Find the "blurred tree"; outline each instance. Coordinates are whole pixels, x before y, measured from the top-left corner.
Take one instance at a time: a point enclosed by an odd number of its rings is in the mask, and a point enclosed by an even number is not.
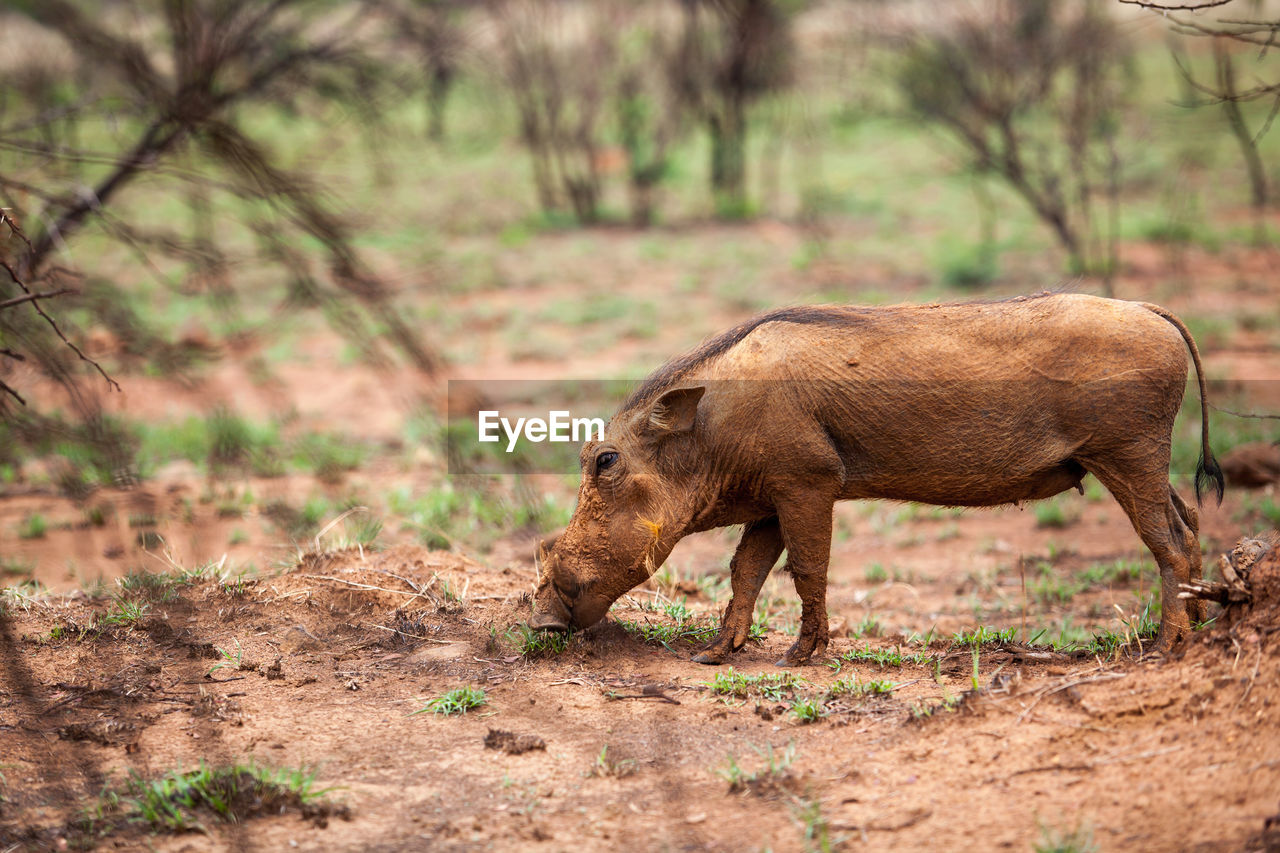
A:
[[[749,209],[746,193],[746,148],[749,106],[765,94],[786,88],[792,81],[794,52],[790,23],[797,4],[770,0],[680,0],[683,11],[684,29],[675,82],[684,104],[706,124],[711,144],[711,187],[720,216],[742,217]]]
[[[619,49],[619,67],[611,91],[617,118],[617,135],[626,157],[632,223],[638,226],[650,225],[654,219],[657,189],[670,172],[670,150],[687,132],[687,112],[683,108],[673,81],[678,78],[681,47],[667,25],[660,8],[656,5],[649,16],[638,15]]]
[[[1269,182],[1259,149],[1259,143],[1280,111],[1280,81],[1271,69],[1274,46],[1280,38],[1280,19],[1265,20],[1266,6],[1259,0],[1240,0],[1235,7],[1250,7],[1239,13],[1249,17],[1223,17],[1235,0],[1207,0],[1182,4],[1159,3],[1148,0],[1119,0],[1125,4],[1139,6],[1159,13],[1170,21],[1175,34],[1186,37],[1209,37],[1212,41],[1212,72],[1207,80],[1196,73],[1185,43],[1175,41],[1171,48],[1176,62],[1193,95],[1188,101],[1190,106],[1220,105],[1225,120],[1240,149],[1248,178],[1257,239],[1261,242],[1266,237],[1264,214],[1270,199]],[[1268,113],[1252,130],[1242,105],[1253,101],[1270,102]],[[1242,56],[1251,56],[1252,82],[1243,86],[1238,82],[1237,60]],[[1221,9],[1214,21],[1196,13],[1211,9]]]
[[[500,0],[491,6],[500,35],[498,49],[504,85],[511,93],[519,116],[521,139],[531,156],[539,202],[545,213],[556,215],[567,208],[579,222],[597,222],[607,177],[626,172],[632,223],[645,226],[653,220],[658,187],[669,171],[669,148],[685,133],[685,107],[674,88],[682,55],[667,14],[675,8],[663,3],[642,6],[618,0],[571,4],[558,0]]]
[[[444,140],[446,107],[449,93],[459,72],[464,54],[473,39],[465,24],[465,12],[480,3],[464,0],[382,0],[378,4],[391,21],[395,40],[407,45],[419,58],[424,69],[427,113],[426,133],[429,139],[438,142]]]
[[[531,155],[534,180],[540,206],[546,214],[554,216],[564,209],[565,201],[579,222],[595,222],[599,214],[600,177],[599,173],[600,121],[605,102],[603,68],[610,63],[616,47],[613,28],[604,26],[608,16],[597,7],[570,7],[550,0],[500,0],[491,7],[498,33],[499,68],[506,88],[511,92],[518,115],[521,140]],[[594,18],[578,33],[569,34],[567,18],[572,10]]]
[[[1107,292],[1115,265],[1120,164],[1115,141],[1127,87],[1129,47],[1097,0],[1066,4],[1042,0],[1001,0],[938,26],[933,20],[908,34],[898,69],[898,84],[915,114],[944,128],[966,150],[972,169],[1001,178],[1026,201],[1059,241],[1077,272],[1102,275]],[[1109,205],[1104,224],[1095,209],[1095,198],[1101,194]]]
[[[66,48],[29,80],[0,83],[0,204],[37,226],[28,242],[8,243],[9,282],[0,282],[0,302],[14,297],[13,287],[60,289],[67,281],[83,281],[92,316],[153,343],[165,340],[143,328],[129,305],[133,291],[54,263],[81,229],[93,225],[134,252],[145,269],[157,272],[152,253],[187,263],[228,286],[211,219],[215,196],[240,201],[239,214],[255,218],[241,223],[262,245],[257,258],[282,265],[291,273],[293,302],[315,305],[372,359],[389,364],[386,338],[419,370],[434,371],[442,362],[393,305],[383,284],[366,267],[350,242],[346,221],[331,210],[317,185],[281,166],[278,157],[245,120],[250,105],[297,111],[315,103],[339,101],[372,120],[375,89],[383,74],[378,53],[362,40],[369,9],[365,3],[340,4],[323,0],[141,0],[122,4],[90,0],[11,0],[9,13],[24,16],[47,38],[64,40]],[[0,346],[14,353],[19,344],[46,375],[61,384],[83,421],[100,418],[100,406],[67,361],[66,348],[48,343],[55,330],[34,311],[0,311]],[[186,187],[194,219],[191,235],[170,223],[145,227],[129,219],[140,212],[120,203],[122,193],[145,177],[150,182]],[[317,245],[327,271],[327,283],[314,274],[312,253],[299,253],[296,243]],[[77,134],[82,127],[94,131],[94,148],[82,148]],[[174,352],[174,347],[139,343],[151,355]]]

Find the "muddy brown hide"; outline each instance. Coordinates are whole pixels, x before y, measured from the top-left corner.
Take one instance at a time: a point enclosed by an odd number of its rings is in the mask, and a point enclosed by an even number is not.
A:
[[[989,506],[1048,497],[1079,485],[1085,473],[1093,473],[1115,496],[1161,568],[1163,617],[1157,646],[1166,649],[1186,635],[1193,614],[1176,594],[1178,583],[1200,575],[1197,513],[1168,484],[1171,432],[1185,390],[1189,349],[1199,375],[1199,356],[1185,325],[1156,306],[1070,294],[1047,294],[1002,302],[874,308],[814,307],[782,309],[746,322],[661,367],[625,402],[606,428],[603,440],[584,445],[578,506],[565,532],[541,549],[541,574],[531,626],[558,629],[587,627],[604,616],[612,602],[652,574],[683,535],[738,523],[745,528],[731,565],[732,593],[719,634],[694,659],[717,664],[746,641],[756,596],[784,547],[802,606],[801,635],[779,664],[798,664],[825,650],[828,634],[825,598],[834,501],[877,497],[952,506]],[[1207,422],[1198,484],[1211,479],[1220,496],[1221,476],[1208,449]]]

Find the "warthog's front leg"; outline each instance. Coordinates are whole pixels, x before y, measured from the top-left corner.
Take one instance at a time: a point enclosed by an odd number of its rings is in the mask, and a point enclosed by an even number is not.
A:
[[[811,498],[803,504],[778,508],[783,537],[788,554],[786,568],[793,576],[795,587],[802,604],[800,636],[777,664],[781,666],[796,666],[806,663],[815,655],[822,655],[826,650],[829,640],[829,626],[826,605],[827,575],[830,553],[834,500],[815,500]]]
[[[691,659],[696,662],[708,664],[721,664],[727,655],[741,648],[749,637],[755,603],[766,578],[782,551],[783,542],[777,517],[746,525],[731,564],[732,598],[724,613],[720,633]]]

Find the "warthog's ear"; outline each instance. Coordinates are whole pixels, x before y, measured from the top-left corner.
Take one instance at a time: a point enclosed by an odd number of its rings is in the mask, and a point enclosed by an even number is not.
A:
[[[664,432],[682,432],[690,430],[694,425],[698,404],[705,392],[705,386],[697,386],[689,388],[680,388],[667,391],[656,401],[649,415],[648,423],[652,429]]]

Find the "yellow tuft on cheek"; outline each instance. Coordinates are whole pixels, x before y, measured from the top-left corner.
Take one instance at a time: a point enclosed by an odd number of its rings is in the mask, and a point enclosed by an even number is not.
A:
[[[637,526],[649,533],[651,538],[651,545],[657,542],[661,536],[663,526],[662,522],[641,517],[637,522]]]
[[[542,584],[543,578],[543,568],[547,559],[547,552],[542,542],[539,541],[535,556],[535,571],[534,590],[537,591]]]
[[[647,575],[651,577],[658,569],[652,557],[660,542],[663,528],[663,522],[641,517],[636,524],[639,528],[648,532],[650,538],[645,550],[644,565]]]

